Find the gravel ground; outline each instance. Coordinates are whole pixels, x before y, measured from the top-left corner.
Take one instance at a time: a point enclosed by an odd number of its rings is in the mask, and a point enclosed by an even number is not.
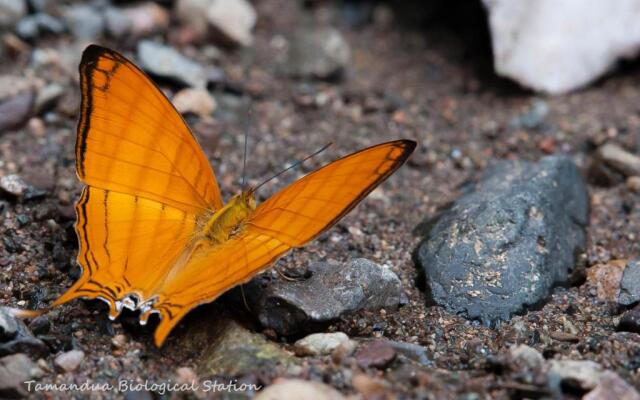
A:
[[[640,148],[640,70],[637,63],[627,64],[588,89],[561,97],[539,98],[491,74],[488,35],[482,23],[482,13],[447,9],[418,25],[400,18],[391,19],[388,7],[375,7],[372,22],[351,26],[346,22],[347,8],[326,1],[304,10],[289,0],[261,0],[255,4],[258,17],[253,48],[221,52],[218,63],[227,80],[213,92],[218,102],[214,120],[188,118],[217,173],[225,199],[239,190],[242,167],[242,134],[247,116],[246,103],[251,106],[248,178],[254,184],[330,141],[334,145],[295,171],[270,182],[259,195],[264,198],[281,186],[333,159],[366,146],[397,138],[414,138],[419,146],[410,161],[322,238],[278,261],[286,269],[320,260],[344,262],[360,256],[391,268],[400,278],[409,302],[397,311],[361,311],[322,328],[326,332],[341,331],[362,342],[378,337],[425,346],[431,365],[395,361],[385,368],[361,368],[352,355],[340,360],[337,355],[299,359],[295,367],[261,367],[236,378],[266,386],[283,376],[324,382],[346,395],[360,394],[368,398],[404,398],[538,398],[552,395],[546,373],[524,370],[510,364],[509,347],[515,344],[528,344],[547,359],[593,360],[639,389],[640,335],[616,330],[624,309],[615,302],[599,299],[596,282],[587,278],[587,269],[614,260],[640,258],[640,195],[622,181],[590,182],[591,220],[588,230],[588,246],[570,282],[555,289],[547,302],[492,328],[449,314],[437,306],[425,306],[425,294],[417,287],[412,252],[419,240],[413,229],[459,195],[459,188],[496,159],[537,159],[551,153],[568,154],[588,177],[596,148],[608,140],[637,152]],[[37,77],[29,74],[29,55],[36,49],[56,49],[62,59],[80,56],[64,49],[83,48],[64,36],[40,39],[0,65],[0,72],[60,83],[66,89],[63,97],[49,113],[31,116],[26,124],[0,133],[0,176],[17,173],[42,192],[26,197],[0,196],[0,305],[31,307],[48,304],[78,278],[73,204],[82,188],[74,174],[74,147],[79,93],[75,73],[52,69]],[[212,377],[203,367],[202,348],[215,338],[215,327],[232,318],[249,330],[261,333],[289,352],[296,337],[283,338],[263,330],[243,308],[224,298],[214,304],[201,306],[182,321],[161,350],[152,345],[152,327],[137,327],[129,314],[112,323],[100,302],[75,301],[46,315],[52,326],[46,335],[54,351],[37,362],[46,374],[38,381],[51,383],[114,382],[121,378],[142,381],[188,380],[185,376]],[[283,48],[299,29],[309,29],[312,24],[337,26],[351,47],[351,61],[344,80],[306,82],[283,73],[279,60]],[[80,369],[64,373],[53,364],[57,352],[74,348],[84,350],[85,356]],[[531,124],[517,123],[541,102],[550,110]],[[206,66],[208,56],[198,47],[186,46],[184,52]],[[103,43],[132,56],[132,43],[107,41]],[[568,385],[562,395],[578,399],[588,390]],[[127,398],[148,398],[144,392],[130,392]],[[38,394],[32,396],[65,398],[69,394]],[[371,379],[357,385],[352,377],[362,375]],[[84,393],[80,397],[116,396]],[[184,393],[164,396],[189,397]]]

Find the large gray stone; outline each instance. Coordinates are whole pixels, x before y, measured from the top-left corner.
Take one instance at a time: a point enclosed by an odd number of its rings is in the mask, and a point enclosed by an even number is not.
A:
[[[486,323],[508,319],[512,314],[520,312],[526,307],[544,301],[554,285],[565,281],[574,265],[577,254],[585,249],[585,228],[588,223],[589,198],[582,176],[572,161],[566,157],[553,156],[544,158],[539,163],[504,161],[488,169],[476,185],[468,187],[465,194],[427,226],[425,237],[416,250],[415,256],[416,264],[424,274],[428,297],[449,311],[471,319],[478,319]]]
[[[331,263],[314,263],[309,266],[310,277],[306,280],[293,282],[281,280],[273,281],[264,289],[257,279],[249,283],[245,291],[253,311],[263,325],[282,335],[288,335],[303,331],[308,331],[314,324],[325,323],[336,319],[345,314],[363,309],[396,309],[401,301],[402,293],[400,279],[389,269],[378,265],[366,259],[356,259],[344,265]]]
[[[15,354],[0,358],[0,398],[15,398],[24,397],[28,394],[27,390],[28,386],[24,383],[43,376],[43,371],[30,359],[24,354]]]

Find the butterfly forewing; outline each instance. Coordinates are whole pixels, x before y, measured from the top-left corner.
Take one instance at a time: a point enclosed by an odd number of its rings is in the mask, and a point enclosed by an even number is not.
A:
[[[206,157],[182,118],[165,96],[142,71],[118,53],[92,44],[84,51],[80,67],[82,95],[81,113],[76,146],[76,170],[81,180],[88,185],[155,200],[192,213],[204,210],[221,208],[222,202],[217,182]]]

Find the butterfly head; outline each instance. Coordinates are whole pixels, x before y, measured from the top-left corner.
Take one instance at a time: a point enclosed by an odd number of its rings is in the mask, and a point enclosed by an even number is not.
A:
[[[240,205],[252,211],[256,209],[256,202],[254,193],[255,193],[253,188],[249,188],[248,190],[244,190],[233,199]]]

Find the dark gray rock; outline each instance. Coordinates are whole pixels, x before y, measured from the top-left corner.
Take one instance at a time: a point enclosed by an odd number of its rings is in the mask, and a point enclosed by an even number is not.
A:
[[[195,87],[203,88],[206,84],[206,71],[200,64],[182,55],[178,51],[171,47],[147,40],[143,40],[138,43],[137,50],[137,54],[139,61],[139,65],[147,72],[153,75],[172,80],[180,84]]]
[[[25,382],[30,381],[43,376],[43,371],[30,359],[24,354],[15,354],[0,358],[0,398],[18,398],[28,396],[27,388]]]
[[[554,284],[566,281],[579,253],[585,248],[585,228],[588,224],[589,200],[584,180],[574,163],[569,158],[553,156],[544,158],[539,163],[504,161],[488,169],[477,184],[468,187],[465,194],[434,220],[425,225],[425,237],[414,253],[416,264],[425,277],[427,293],[431,300],[453,313],[488,323],[508,319],[511,315],[522,311],[524,307],[541,302],[548,296]]]
[[[632,309],[624,313],[621,318],[618,325],[617,330],[625,332],[631,332],[640,334],[640,305],[637,305]]]
[[[344,72],[350,60],[350,47],[339,31],[329,28],[326,29],[312,30],[306,29],[297,32],[292,40],[290,50],[288,56],[288,64],[286,68],[291,75],[306,78],[311,78],[328,79],[341,76]]]
[[[640,301],[640,260],[635,260],[627,263],[627,265],[623,273],[620,285],[620,292],[618,298],[618,303],[622,305],[627,306]]]
[[[4,336],[5,338],[0,343],[0,356],[4,356],[19,353],[24,353],[35,359],[43,357],[49,354],[50,350],[46,344],[41,340],[33,336],[29,329],[22,320],[14,318],[9,311],[0,307],[0,320],[4,317],[6,321],[5,328],[9,328],[9,332]]]
[[[251,282],[245,293],[250,293],[249,299],[251,308],[256,314],[263,325],[282,335],[288,335],[310,329],[309,324],[326,322],[337,319],[342,315],[362,309],[396,309],[399,305],[402,293],[400,280],[392,271],[365,259],[356,259],[345,265],[326,263],[314,263],[309,266],[310,277],[306,280],[293,282],[280,280],[274,281],[263,289],[257,279]]]

